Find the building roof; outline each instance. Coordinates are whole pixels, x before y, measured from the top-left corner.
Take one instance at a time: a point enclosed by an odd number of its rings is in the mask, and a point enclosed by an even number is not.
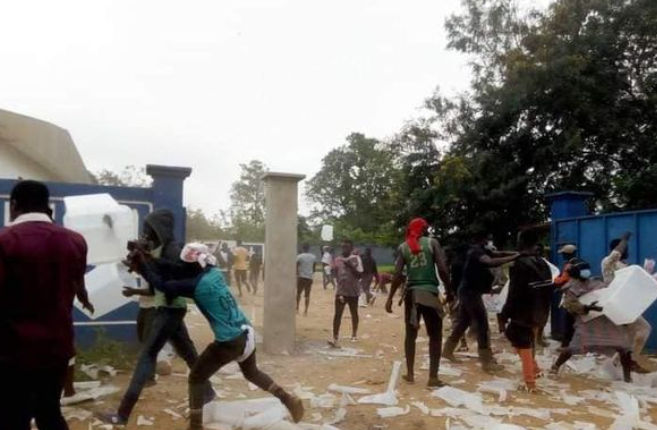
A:
[[[90,183],[91,178],[77,149],[68,131],[51,123],[8,111],[0,109],[0,149],[4,150],[0,155],[9,157],[10,153],[14,164],[18,159],[30,166],[27,175],[32,176],[37,169],[39,173],[35,179],[63,182]],[[0,171],[0,175],[7,174]]]

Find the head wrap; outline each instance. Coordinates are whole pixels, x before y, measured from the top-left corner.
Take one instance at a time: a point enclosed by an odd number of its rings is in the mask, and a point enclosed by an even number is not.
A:
[[[216,258],[211,254],[207,245],[200,243],[187,243],[184,247],[180,255],[180,259],[188,263],[198,263],[201,267],[205,268],[207,265],[216,266],[217,262]]]
[[[414,218],[409,224],[406,231],[406,242],[410,249],[413,254],[417,254],[421,251],[421,247],[418,240],[422,236],[429,225],[423,218]]]

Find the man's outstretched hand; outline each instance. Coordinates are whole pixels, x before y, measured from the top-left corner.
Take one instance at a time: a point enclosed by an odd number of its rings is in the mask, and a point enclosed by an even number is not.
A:
[[[129,287],[125,286],[127,287],[123,287],[123,289],[122,294],[126,297],[131,297],[138,294],[138,290],[137,288]]]
[[[82,304],[84,309],[85,309],[90,312],[88,313],[94,314],[95,310],[93,304],[87,301],[87,302]]]

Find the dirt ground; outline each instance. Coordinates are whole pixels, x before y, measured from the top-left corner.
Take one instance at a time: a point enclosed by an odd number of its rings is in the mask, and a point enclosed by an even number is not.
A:
[[[258,360],[260,367],[282,385],[291,389],[298,384],[318,395],[325,393],[331,383],[367,388],[373,393],[384,392],[394,360],[403,360],[403,337],[402,310],[396,306],[394,315],[385,314],[384,297],[379,297],[374,306],[360,309],[361,325],[358,342],[352,343],[345,337],[350,335],[350,316],[345,312],[342,329],[343,347],[358,349],[360,354],[371,357],[334,357],[321,354],[328,351],[326,342],[329,337],[333,310],[333,290],[323,290],[320,282],[314,282],[309,317],[297,316],[297,354],[290,356],[270,356],[258,351]],[[511,391],[502,406],[528,408],[537,412],[541,408],[551,408],[551,419],[544,420],[524,415],[509,417],[495,417],[506,423],[512,423],[528,428],[543,428],[551,422],[590,423],[601,429],[609,428],[618,409],[603,401],[587,400],[575,406],[568,405],[561,398],[566,395],[576,395],[583,390],[598,390],[602,393],[611,392],[610,382],[566,371],[557,380],[543,379],[538,383],[550,392],[534,395]],[[176,417],[164,410],[183,416],[186,410],[187,390],[186,375],[187,369],[181,360],[175,359],[173,375],[159,378],[156,386],[144,390],[127,428],[154,429],[186,429],[186,419]],[[347,417],[335,426],[342,430],[399,429],[438,429],[450,427],[445,416],[436,417],[423,414],[419,408],[412,406],[408,415],[391,418],[379,418],[376,405],[347,406]],[[437,398],[425,386],[428,371],[420,369],[427,353],[426,333],[422,332],[418,342],[418,362],[416,366],[416,382],[413,386],[401,381],[398,386],[399,407],[403,407],[417,401],[423,402],[431,409],[441,409],[450,406]],[[480,371],[474,356],[465,358],[464,364],[449,366],[463,372],[460,376],[441,375],[441,379],[460,389],[475,392],[479,383],[496,378]],[[221,378],[221,382],[214,387],[220,389],[224,400],[265,397],[267,393],[250,389],[245,380]],[[109,382],[121,388],[121,392],[96,402],[75,406],[90,411],[106,411],[116,407],[130,377],[129,369],[118,374]],[[187,317],[187,324],[200,352],[214,339],[205,321],[197,311],[192,310]],[[498,376],[520,381],[519,363],[509,354],[511,346],[494,331],[494,350],[507,358],[501,362],[509,369]],[[258,330],[262,330],[263,299],[262,287],[258,295],[241,298],[241,305]],[[306,422],[322,423],[335,415],[331,409],[312,409],[306,400]],[[657,423],[657,403],[643,403],[640,419]],[[101,427],[92,425],[93,419],[82,420],[70,419],[71,430],[84,430]],[[136,422],[139,415],[155,419],[152,427],[137,426]],[[495,394],[482,394],[487,405],[495,405],[498,400]],[[654,358],[644,362],[656,370]],[[476,351],[476,343],[470,342],[472,354]],[[451,418],[452,428],[459,422]],[[445,334],[450,324],[446,317]]]

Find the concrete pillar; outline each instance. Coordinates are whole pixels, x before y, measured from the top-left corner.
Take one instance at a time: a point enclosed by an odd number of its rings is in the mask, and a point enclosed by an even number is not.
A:
[[[298,182],[304,179],[304,175],[271,172],[263,175],[266,205],[265,236],[264,326],[264,348],[267,353],[276,354],[293,354],[296,331],[296,268],[298,200]]]

